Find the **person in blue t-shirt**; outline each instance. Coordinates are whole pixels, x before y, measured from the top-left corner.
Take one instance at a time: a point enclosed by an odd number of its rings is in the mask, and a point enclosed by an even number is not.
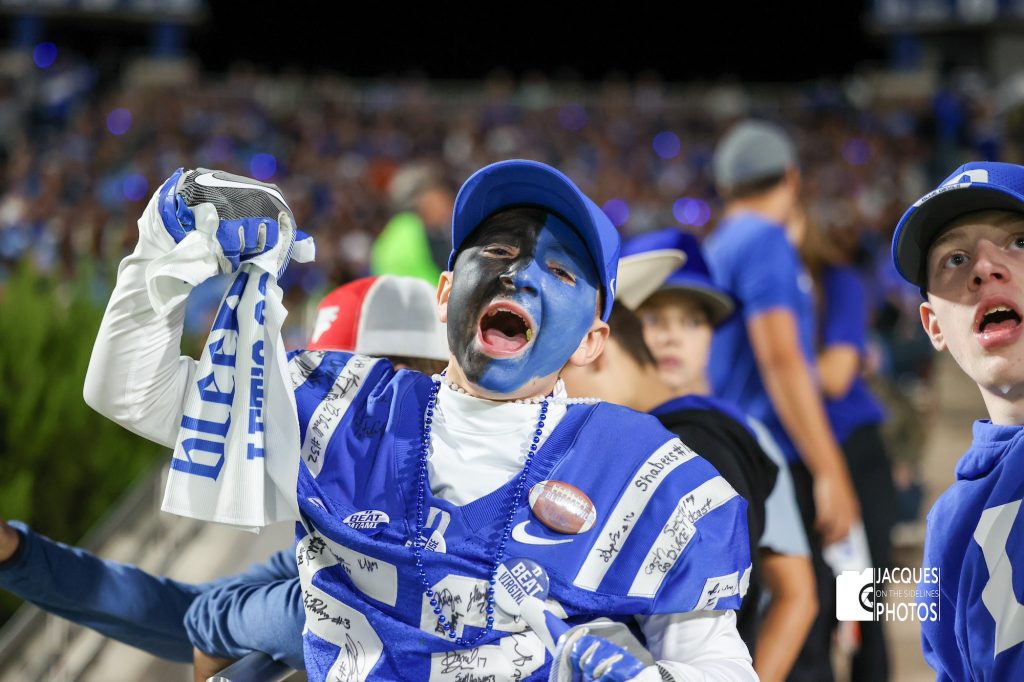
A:
[[[891,468],[880,428],[885,416],[881,406],[871,393],[862,375],[867,352],[866,340],[868,307],[863,283],[856,270],[845,264],[842,243],[833,233],[825,234],[822,226],[811,221],[806,211],[800,209],[788,226],[791,240],[799,246],[800,254],[813,281],[818,324],[815,335],[818,371],[827,414],[834,433],[842,448],[862,510],[864,527],[872,565],[878,567],[890,566],[890,535],[897,516],[896,497]],[[889,668],[882,620],[860,622],[860,645],[852,658],[850,673],[852,681],[889,679]]]
[[[937,352],[948,350],[961,369],[978,385],[989,416],[974,423],[972,445],[956,466],[956,482],[939,497],[929,514],[918,603],[924,656],[940,680],[1018,680],[1024,675],[1024,524],[1020,510],[1024,492],[1024,263],[1024,167],[1009,163],[975,162],[958,167],[940,186],[914,203],[899,220],[893,238],[893,259],[902,277],[919,287],[926,300],[919,305],[922,324]]]
[[[859,507],[844,459],[826,417],[820,390],[815,381],[814,324],[811,282],[784,230],[797,204],[800,180],[794,146],[788,135],[776,125],[749,119],[734,126],[717,145],[712,161],[716,187],[725,200],[724,218],[704,244],[708,264],[717,285],[729,293],[736,302],[736,313],[716,330],[712,349],[710,375],[714,395],[734,403],[767,426],[787,456],[805,525],[816,528],[821,537],[811,537],[820,610],[790,679],[819,682],[832,679],[830,626],[836,589],[832,572],[821,556],[821,546],[844,539],[859,516]]]

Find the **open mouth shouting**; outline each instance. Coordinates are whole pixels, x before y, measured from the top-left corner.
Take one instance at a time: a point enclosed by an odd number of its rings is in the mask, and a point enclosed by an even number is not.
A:
[[[983,348],[990,349],[1006,345],[1015,342],[1024,330],[1020,311],[1016,304],[1010,299],[1005,297],[988,297],[977,306],[974,321],[974,332]]]
[[[477,341],[483,354],[493,358],[507,358],[519,355],[532,341],[536,333],[536,326],[531,317],[523,308],[507,299],[502,299],[493,302],[484,310],[478,324]]]

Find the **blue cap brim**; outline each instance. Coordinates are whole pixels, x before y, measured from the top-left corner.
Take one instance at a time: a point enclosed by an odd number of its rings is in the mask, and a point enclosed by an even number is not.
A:
[[[711,325],[716,327],[726,320],[735,310],[735,304],[731,296],[709,283],[700,278],[689,277],[683,272],[669,277],[658,291],[677,292],[698,299],[707,309]]]
[[[903,216],[897,225],[894,235],[892,253],[897,270],[906,280],[917,285],[924,292],[927,287],[927,252],[933,242],[949,223],[969,213],[987,210],[1006,210],[1024,213],[1024,196],[1007,189],[985,183],[974,182],[960,187],[944,188],[911,207]]]
[[[457,252],[464,241],[486,218],[503,209],[519,206],[536,206],[555,214],[576,230],[584,242],[595,265],[600,279],[604,303],[601,319],[606,320],[610,314],[614,296],[614,284],[620,247],[617,231],[600,208],[582,193],[569,178],[559,171],[542,163],[526,160],[509,160],[490,165],[478,171],[466,181],[457,195],[453,212],[452,250],[448,263],[449,271],[453,268]]]

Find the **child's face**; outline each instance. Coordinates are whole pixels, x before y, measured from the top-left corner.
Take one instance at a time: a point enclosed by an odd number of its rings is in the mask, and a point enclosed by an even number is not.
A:
[[[644,328],[644,337],[657,362],[662,380],[671,390],[677,393],[703,381],[708,363],[713,330],[705,310],[692,298],[683,293],[666,291],[654,294],[637,311]]]
[[[1024,306],[1024,215],[990,211],[969,215],[955,222],[930,247],[927,258],[928,278],[927,285],[928,301],[920,305],[922,323],[937,350],[948,350],[963,370],[982,387],[1004,394],[1024,383],[1024,353],[1022,317]]]
[[[599,278],[586,246],[574,230],[554,216],[549,216],[544,224],[535,228],[483,227],[472,235],[456,260],[447,307],[447,329],[449,346],[467,379],[490,392],[508,394],[515,392],[532,380],[558,372],[578,348],[595,321]]]

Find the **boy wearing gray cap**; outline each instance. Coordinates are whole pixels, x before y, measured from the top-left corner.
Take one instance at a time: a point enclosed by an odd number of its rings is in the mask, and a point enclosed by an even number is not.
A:
[[[893,236],[893,256],[897,270],[908,281],[919,286],[926,300],[920,304],[921,321],[936,350],[948,350],[962,370],[978,385],[990,418],[974,422],[972,445],[956,465],[956,482],[938,499],[929,514],[917,609],[925,658],[940,680],[1020,680],[1024,666],[1024,545],[1019,511],[1024,493],[1024,357],[1022,314],[1024,310],[1024,167],[1015,164],[978,162],[962,165],[937,188],[910,206],[900,221]]]
[[[846,466],[828,423],[821,396],[814,377],[814,314],[810,280],[784,231],[797,203],[800,180],[794,144],[779,126],[750,119],[733,127],[717,145],[713,159],[714,184],[725,199],[725,217],[705,244],[706,257],[717,284],[735,297],[737,312],[715,331],[709,371],[714,395],[735,404],[767,426],[783,450],[790,467],[802,515],[809,532],[816,527],[821,538],[811,537],[820,611],[790,679],[831,680],[830,625],[834,592],[833,575],[821,556],[820,546],[843,539],[860,513]]]

